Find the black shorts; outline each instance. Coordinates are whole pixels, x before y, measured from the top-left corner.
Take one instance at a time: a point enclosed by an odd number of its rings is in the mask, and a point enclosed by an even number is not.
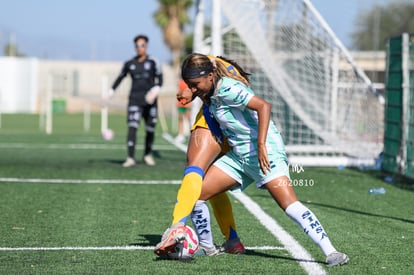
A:
[[[141,119],[142,117],[145,121],[146,125],[150,125],[155,126],[155,125],[157,121],[158,113],[157,106],[158,105],[155,104],[151,105],[140,106],[136,105],[129,105],[128,108],[127,123],[129,127],[138,128],[140,124]]]

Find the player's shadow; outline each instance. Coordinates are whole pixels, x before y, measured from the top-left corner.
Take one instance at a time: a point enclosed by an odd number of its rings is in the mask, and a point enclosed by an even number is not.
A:
[[[395,220],[404,222],[414,224],[414,221],[412,220],[407,219],[403,218],[389,216],[378,214],[360,211],[361,210],[357,210],[329,205],[320,203],[312,202],[304,202],[305,204],[312,205],[329,208],[338,210],[343,211],[354,213],[356,214],[369,216],[383,218]]]
[[[105,158],[105,162],[112,163],[110,164],[123,165],[121,164],[125,161],[124,159],[122,160],[106,159]]]
[[[414,220],[412,220],[404,218],[388,216],[379,214],[371,213],[353,209],[341,207],[325,204],[314,202],[310,202],[302,201],[303,204],[309,205],[313,205],[321,207],[329,208],[352,213],[369,216],[383,218],[395,220],[404,222],[414,224]],[[252,198],[257,197],[268,197],[268,195],[266,194],[261,194],[257,195],[251,196]]]
[[[154,246],[161,241],[161,237],[160,235],[144,234],[142,235],[138,235],[142,238],[136,242],[128,244],[128,245],[133,246]]]
[[[242,255],[252,256],[256,256],[268,258],[283,260],[289,261],[302,262],[317,263],[322,264],[326,264],[325,262],[321,261],[305,259],[299,259],[291,257],[281,256],[276,255],[272,254],[272,255],[257,251],[248,249],[246,249],[245,254]]]
[[[102,160],[99,160],[103,162],[119,165],[122,165],[125,161],[125,159],[106,159]],[[154,150],[153,149],[152,154],[155,160],[159,160],[164,159],[166,158],[157,150]],[[144,164],[143,157],[138,154],[137,155],[137,159],[136,157],[137,164]]]

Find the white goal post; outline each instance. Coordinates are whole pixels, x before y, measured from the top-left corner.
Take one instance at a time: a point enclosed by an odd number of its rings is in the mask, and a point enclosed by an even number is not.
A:
[[[248,72],[252,73],[251,82],[256,94],[272,103],[272,117],[284,138],[290,162],[303,165],[338,166],[372,165],[383,149],[383,99],[375,90],[370,80],[353,60],[351,55],[339,40],[309,0],[211,0],[212,19],[220,16],[222,25],[217,27],[217,20],[212,20],[212,37],[203,37],[203,42],[195,41],[194,45],[201,45],[193,51],[217,55],[222,55],[236,61]],[[199,30],[200,26],[195,25],[195,31]]]

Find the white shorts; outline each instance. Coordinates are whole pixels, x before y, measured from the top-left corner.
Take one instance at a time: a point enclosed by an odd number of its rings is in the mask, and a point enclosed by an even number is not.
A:
[[[233,190],[243,190],[252,183],[256,181],[256,187],[263,188],[265,184],[279,177],[284,176],[288,177],[290,179],[287,157],[284,151],[281,151],[273,153],[269,153],[268,156],[272,169],[265,174],[261,171],[257,156],[251,156],[242,158],[231,151],[214,162],[214,165],[231,177],[240,184],[238,187],[233,188]]]

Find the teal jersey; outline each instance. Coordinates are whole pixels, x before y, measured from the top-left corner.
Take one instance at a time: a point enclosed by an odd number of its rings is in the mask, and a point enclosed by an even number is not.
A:
[[[254,95],[253,90],[241,82],[224,76],[218,83],[215,91],[211,98],[211,104],[209,108],[210,112],[218,122],[223,133],[227,138],[230,145],[233,149],[233,152],[242,157],[257,155],[258,121],[258,117],[257,112],[246,107],[248,103]],[[270,122],[266,140],[267,153],[284,151],[284,144],[279,131],[271,120]]]

